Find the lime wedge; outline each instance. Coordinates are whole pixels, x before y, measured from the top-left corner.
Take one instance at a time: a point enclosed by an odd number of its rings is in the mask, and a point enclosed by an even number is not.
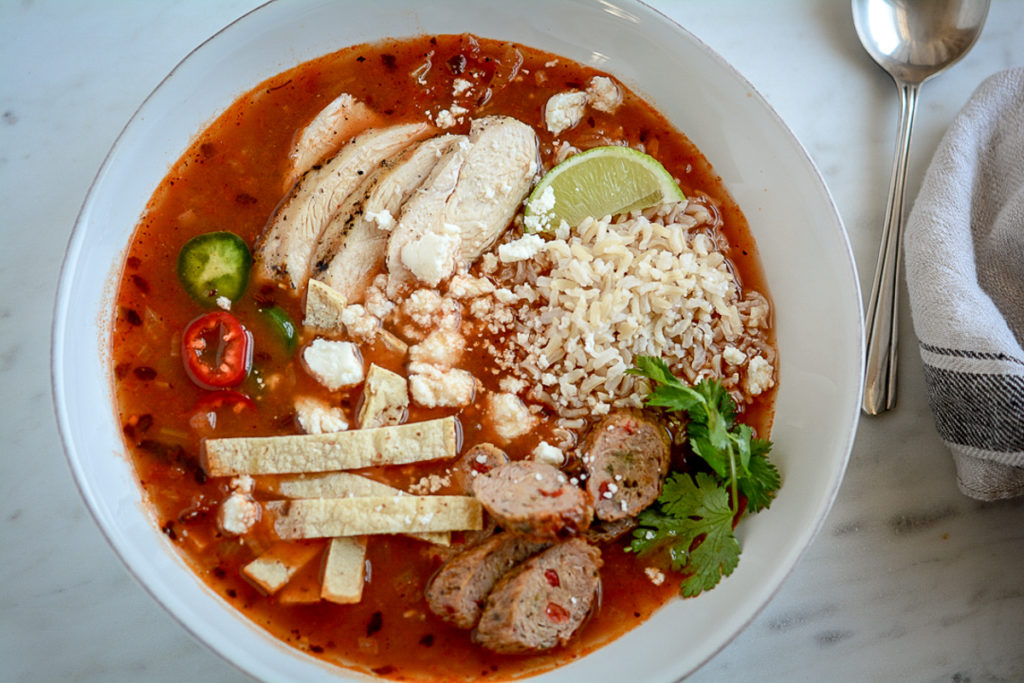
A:
[[[524,224],[526,232],[553,232],[564,221],[570,228],[578,225],[586,217],[600,218],[646,208],[668,201],[684,200],[685,196],[673,178],[655,158],[638,151],[624,146],[601,146],[578,154],[557,165],[544,176],[534,189],[526,203],[524,213]]]

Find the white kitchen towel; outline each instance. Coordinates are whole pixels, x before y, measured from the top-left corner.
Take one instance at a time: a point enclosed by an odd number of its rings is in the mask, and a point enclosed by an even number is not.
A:
[[[976,499],[993,500],[1024,495],[1024,67],[991,75],[973,94],[939,144],[907,222],[905,237],[907,279],[915,330],[919,340],[930,404],[939,434],[953,452],[960,491]]]

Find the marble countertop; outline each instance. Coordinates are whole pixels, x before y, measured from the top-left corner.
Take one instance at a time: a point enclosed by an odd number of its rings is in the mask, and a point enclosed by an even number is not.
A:
[[[0,422],[4,436],[0,469],[0,681],[233,681],[244,676],[190,637],[127,573],[91,519],[73,483],[57,432],[48,385],[50,321],[61,259],[79,207],[106,152],[137,106],[170,69],[198,43],[257,4],[258,0],[148,2],[97,0],[0,0],[0,249],[0,359]],[[878,418],[862,418],[845,480],[825,525],[782,588],[749,627],[691,678],[695,680],[837,680],[990,681],[1024,680],[1024,500],[981,505],[957,491],[951,457],[935,433],[926,401],[922,371],[909,314],[900,322],[900,397],[897,409]],[[755,85],[803,142],[827,181],[849,233],[864,291],[871,286],[896,135],[897,93],[891,81],[860,49],[846,0],[781,0],[776,2],[665,0],[653,3],[720,53]],[[1024,1],[995,0],[979,43],[962,62],[922,88],[907,188],[913,198],[938,140],[977,84],[995,71],[1024,64]]]

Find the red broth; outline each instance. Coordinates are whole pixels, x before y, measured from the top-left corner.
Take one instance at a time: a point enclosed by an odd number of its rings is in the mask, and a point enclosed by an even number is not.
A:
[[[604,544],[601,606],[568,646],[533,656],[496,655],[472,644],[468,635],[433,616],[423,598],[424,585],[443,559],[425,543],[399,536],[372,537],[368,550],[369,579],[360,604],[302,603],[302,594],[317,591],[318,564],[312,562],[278,595],[266,597],[243,578],[240,569],[275,541],[271,529],[260,525],[242,539],[221,534],[216,523],[217,506],[229,492],[225,479],[208,479],[198,463],[202,440],[209,437],[297,434],[292,395],[329,396],[278,340],[258,308],[273,301],[297,321],[302,321],[301,299],[282,290],[253,282],[231,311],[254,333],[254,373],[237,389],[252,398],[253,406],[220,408],[215,429],[202,419],[210,393],[191,382],[182,367],[181,331],[204,310],[184,292],[176,276],[176,258],[183,244],[195,235],[217,230],[233,231],[252,246],[284,195],[282,184],[294,135],[339,93],[347,92],[376,110],[390,124],[415,121],[450,105],[453,79],[469,73],[488,88],[464,122],[446,132],[466,132],[469,117],[499,113],[517,118],[537,130],[545,169],[554,165],[553,135],[544,128],[543,111],[547,97],[570,88],[583,89],[596,70],[523,46],[467,36],[422,37],[346,48],[273,77],[243,96],[197,136],[154,193],[128,247],[118,292],[112,351],[113,382],[126,445],[147,500],[169,540],[203,581],[254,623],[294,647],[331,662],[397,680],[515,678],[563,665],[609,642],[641,623],[677,592],[678,576],[655,585],[644,571],[653,562],[624,552],[624,541]],[[743,285],[766,291],[755,247],[744,218],[701,152],[647,103],[626,90],[624,102],[613,115],[589,110],[587,119],[558,137],[584,150],[611,138],[641,147],[660,160],[687,193],[707,195],[722,213],[731,259]],[[456,414],[465,430],[464,448],[493,439],[478,403],[459,410],[410,407],[409,422]],[[374,470],[366,473],[401,487],[444,468],[439,463]],[[770,432],[772,392],[749,405],[743,418],[762,434]],[[399,372],[404,360],[382,346],[363,347],[365,360]],[[544,427],[508,446],[511,458],[525,457],[548,432]],[[486,358],[469,355],[465,368],[494,390],[497,380],[485,370]],[[359,399],[359,387],[329,395],[352,418]],[[409,75],[430,61],[422,84]]]

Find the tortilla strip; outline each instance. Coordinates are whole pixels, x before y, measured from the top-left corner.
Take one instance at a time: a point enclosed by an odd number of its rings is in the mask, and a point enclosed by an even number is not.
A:
[[[296,573],[275,595],[276,601],[283,605],[302,605],[315,604],[321,600],[321,562],[310,562]]]
[[[405,355],[408,351],[408,344],[396,335],[385,328],[381,327],[377,332],[377,339],[383,343],[384,347],[391,351],[400,355]]]
[[[267,594],[273,594],[286,584],[293,576],[323,550],[323,545],[319,543],[305,543],[301,544],[281,542],[276,543],[254,560],[243,567],[242,572],[251,582]]]
[[[320,595],[322,599],[340,604],[354,604],[361,601],[364,582],[365,559],[367,542],[364,536],[333,538],[330,544],[324,569]]]
[[[482,508],[478,500],[469,496],[406,496],[304,499],[269,502],[265,507],[274,517],[274,529],[281,539],[296,539],[381,534],[412,533],[481,529],[483,520]]]
[[[267,491],[284,497],[296,499],[366,497],[372,496],[381,497],[409,495],[404,491],[359,475],[343,472],[332,472],[323,474],[307,475],[279,480],[265,487]],[[445,546],[450,546],[450,532],[427,532],[408,535],[432,543]]]
[[[207,439],[204,443],[202,465],[207,474],[214,477],[247,474],[279,474],[321,472],[364,468],[370,466],[402,464],[454,457],[457,451],[457,422],[454,416],[416,423],[333,433],[268,437]]]
[[[307,286],[304,325],[315,332],[329,335],[342,333],[345,329],[342,320],[342,313],[348,302],[342,294],[329,286],[315,279],[310,279]]]
[[[360,429],[371,428],[400,424],[405,418],[409,402],[408,382],[405,377],[372,363],[365,379],[362,403],[357,416],[357,422]]]

